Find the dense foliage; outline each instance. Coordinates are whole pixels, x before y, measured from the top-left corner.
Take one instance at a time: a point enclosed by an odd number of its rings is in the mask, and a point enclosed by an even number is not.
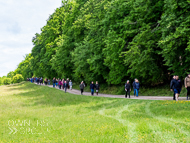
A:
[[[42,28],[40,34],[36,34],[32,41],[34,45],[31,54],[27,55],[24,61],[21,62],[14,73],[22,74],[25,79],[32,76],[41,76],[51,78],[55,77],[64,78],[70,77],[76,81],[83,80],[87,82],[93,80],[97,80],[103,83],[114,84],[116,85],[124,82],[128,79],[138,78],[142,84],[154,84],[166,82],[169,80],[172,74],[177,74],[184,78],[190,69],[190,25],[190,3],[186,0],[149,0],[145,1],[141,0],[74,0],[70,1],[63,1],[63,6],[57,9],[49,18],[46,25]]]
[[[11,78],[4,78],[3,81],[3,85],[10,85],[11,83]]]
[[[23,81],[24,79],[22,75],[21,74],[17,74],[13,77],[12,82],[13,83],[19,83]]]

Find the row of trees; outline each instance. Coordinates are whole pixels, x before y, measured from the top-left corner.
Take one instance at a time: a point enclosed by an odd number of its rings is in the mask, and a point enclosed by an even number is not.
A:
[[[41,30],[40,34],[37,33],[32,40],[34,46],[31,53],[26,56],[24,61],[21,62],[15,72],[22,75],[25,79],[32,76],[41,76],[49,78],[56,77],[64,78],[68,77],[78,81],[84,80],[88,82],[92,80],[98,80],[103,83],[112,84],[116,85],[124,82],[128,79],[138,78],[142,83],[147,85],[168,82],[172,74],[176,74],[185,77],[190,68],[190,1],[188,0],[101,0],[68,0],[63,2],[63,5],[55,10],[53,14],[49,16],[47,23]]]

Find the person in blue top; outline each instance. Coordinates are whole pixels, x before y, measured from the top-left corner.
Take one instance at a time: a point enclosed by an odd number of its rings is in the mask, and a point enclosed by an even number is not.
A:
[[[179,80],[179,76],[176,75],[176,78],[173,82],[171,86],[174,88],[175,96],[176,101],[178,101],[178,98],[180,94],[182,87],[182,83],[180,79]],[[171,90],[172,92],[172,89]]]
[[[31,79],[31,83],[33,83],[33,76]]]
[[[91,93],[92,97],[94,94],[94,90],[95,86],[93,82],[93,80],[90,85]]]
[[[135,96],[136,91],[135,86],[136,78],[135,77],[133,84],[132,83],[134,92],[134,98]]]
[[[140,84],[137,78],[135,82],[135,87],[136,97],[138,97],[139,92]]]

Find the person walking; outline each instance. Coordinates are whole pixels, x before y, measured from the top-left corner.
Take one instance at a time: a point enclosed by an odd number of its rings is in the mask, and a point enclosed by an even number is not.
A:
[[[48,83],[47,79],[46,77],[44,81],[45,85],[47,85],[47,81]]]
[[[40,86],[42,84],[43,86],[43,78],[41,76],[40,81]]]
[[[63,85],[61,80],[60,78],[58,85],[59,85],[59,89],[61,89],[62,84]]]
[[[56,78],[56,88],[58,85],[58,80]]]
[[[70,89],[71,91],[72,89],[72,84],[73,86],[71,79],[69,83]]]
[[[50,85],[50,79],[48,79],[48,85]]]
[[[67,87],[69,90],[69,79],[68,77],[66,81],[67,83]]]
[[[132,85],[133,85],[134,95],[135,98],[136,92],[135,85],[136,79],[134,79],[134,81]]]
[[[39,78],[39,82],[41,86],[41,78]]]
[[[33,77],[31,77],[31,84],[33,81]]]
[[[40,80],[41,79],[37,78],[37,84],[39,84]]]
[[[170,89],[172,89],[174,93],[173,94],[173,100],[177,100],[175,98],[174,86],[172,86],[174,81],[176,78],[175,74],[173,77],[173,78],[170,83]]]
[[[65,85],[63,85],[65,90],[65,94],[66,93],[68,85],[66,80],[64,84]]]
[[[127,94],[129,94],[129,98],[130,98],[130,94],[131,88],[129,80],[128,79],[125,85],[125,92],[126,90],[125,98],[127,98]]]
[[[94,90],[95,86],[93,82],[93,80],[90,85],[91,93],[92,97],[94,94]]]
[[[81,91],[81,95],[83,95],[84,87],[84,85],[82,81],[81,84],[79,86]]]
[[[176,75],[176,79],[173,81],[172,86],[174,86],[175,98],[177,102],[182,88],[182,83],[180,79],[179,80],[179,76]],[[172,89],[171,90],[172,92]]]
[[[64,85],[65,81],[66,80],[62,79],[62,87],[64,91]]]
[[[82,82],[85,88],[85,85],[83,81]]]
[[[96,88],[96,93],[98,96],[98,94],[100,87],[98,83],[98,81],[96,81],[95,90]]]
[[[135,82],[135,87],[136,97],[138,97],[139,92],[140,84],[137,78]]]
[[[52,81],[53,83],[53,88],[55,88],[56,81],[55,76]]]
[[[190,74],[187,74],[189,75],[185,78],[184,83],[185,87],[187,90],[187,99],[188,101],[188,97],[190,94]],[[190,97],[189,98],[190,100]]]
[[[41,76],[41,82],[43,86],[43,78]]]

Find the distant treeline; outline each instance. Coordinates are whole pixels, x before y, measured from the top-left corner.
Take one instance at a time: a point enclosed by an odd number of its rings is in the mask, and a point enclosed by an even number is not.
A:
[[[7,76],[0,77],[0,85],[8,85],[16,83],[19,83],[23,81],[24,79],[21,74],[15,74],[15,72],[9,72],[7,75]]]
[[[54,77],[61,78],[69,78],[75,81],[84,81],[89,82],[92,80],[97,80],[102,83],[112,84],[116,85],[124,82],[128,79],[138,78],[140,82],[147,85],[151,85],[168,82],[173,74],[177,74],[183,79],[190,70],[190,0],[72,0],[63,1],[63,5],[54,12],[49,18],[46,25],[42,28],[40,34],[36,33],[32,40],[34,46],[31,53],[26,56],[24,61],[20,63],[14,73],[21,74],[25,79],[32,76],[52,78]]]

